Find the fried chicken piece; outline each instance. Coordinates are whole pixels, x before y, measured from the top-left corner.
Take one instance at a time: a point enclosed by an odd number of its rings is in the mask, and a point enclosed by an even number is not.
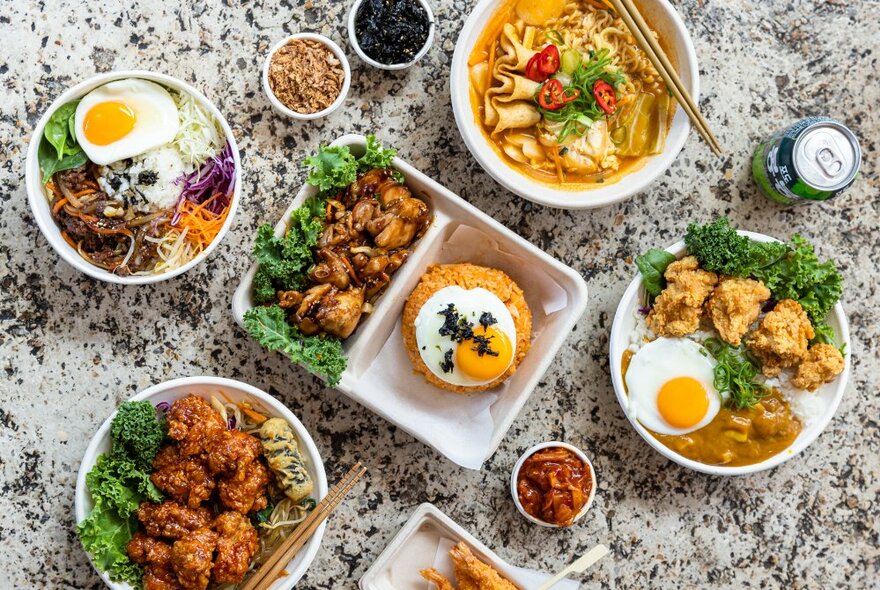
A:
[[[819,343],[809,349],[806,356],[797,367],[797,371],[791,382],[794,387],[810,391],[814,391],[824,384],[832,381],[844,370],[845,364],[843,356],[838,349],[831,345]]]
[[[167,445],[161,449],[154,459],[153,466],[154,472],[149,476],[155,486],[175,500],[192,508],[197,508],[205,501],[209,499],[216,486],[215,477],[209,473],[208,465],[204,459],[197,455],[187,456],[181,456],[176,445]]]
[[[217,534],[208,528],[201,528],[190,533],[185,537],[176,541],[172,547],[172,567],[182,587],[187,590],[205,590],[209,584],[212,565],[213,552],[217,543]]]
[[[238,479],[244,479],[247,466],[262,455],[262,445],[256,437],[237,430],[225,430],[212,440],[209,448],[208,463],[211,472],[215,474],[232,474]]]
[[[711,320],[723,340],[735,346],[739,346],[742,338],[747,332],[750,326],[758,319],[763,305],[770,298],[771,292],[762,282],[749,279],[730,277],[723,277],[707,301],[706,309]]]
[[[143,582],[144,590],[182,590],[177,577],[171,566],[172,546],[156,538],[137,532],[132,538],[127,547],[127,552],[130,558],[136,563],[144,566],[144,573]]]
[[[230,511],[218,516],[214,521],[213,528],[218,534],[215,560],[212,575],[213,581],[218,584],[230,582],[236,584],[242,581],[250,566],[251,561],[260,547],[258,533],[247,518],[238,512]]]
[[[253,461],[245,469],[243,478],[227,477],[220,480],[218,487],[220,500],[224,507],[246,514],[252,511],[257,511],[266,507],[268,502],[265,493],[270,477],[268,469],[259,461]]]
[[[168,435],[179,443],[179,450],[182,455],[192,455],[207,452],[210,440],[228,428],[218,412],[206,401],[201,397],[190,395],[174,401],[167,415]]]
[[[437,590],[456,590],[450,581],[438,571],[433,568],[420,570],[420,575],[426,580],[437,585]]]
[[[667,281],[667,286],[656,299],[653,307],[646,320],[649,328],[659,336],[675,337],[689,334],[698,330],[703,304],[719,280],[715,273],[700,270],[698,260],[693,255],[669,264],[664,274]]]
[[[758,328],[747,339],[746,343],[749,349],[761,363],[763,374],[768,377],[776,377],[782,369],[794,367],[806,356],[809,342],[815,335],[812,325],[807,315],[799,303],[789,298],[777,303],[773,310],[764,316]]]
[[[207,527],[211,520],[211,512],[206,508],[190,508],[171,500],[167,500],[158,505],[151,502],[142,502],[137,511],[137,516],[147,534],[154,537],[165,537],[175,539],[180,539],[196,529]]]

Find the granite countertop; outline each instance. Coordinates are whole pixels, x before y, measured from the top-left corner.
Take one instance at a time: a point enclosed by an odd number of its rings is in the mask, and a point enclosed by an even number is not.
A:
[[[118,403],[153,384],[175,377],[210,374],[240,379],[270,392],[288,405],[310,429],[332,472],[361,459],[371,474],[330,523],[320,552],[299,588],[351,588],[421,502],[433,502],[511,563],[555,570],[599,541],[614,551],[584,576],[585,587],[866,587],[880,575],[878,480],[879,472],[880,305],[877,271],[880,254],[880,184],[877,167],[880,108],[878,49],[880,6],[877,1],[795,0],[786,3],[724,0],[674,0],[693,37],[701,66],[702,107],[726,153],[716,159],[694,133],[670,169],[646,191],[623,204],[585,212],[552,211],[521,200],[497,186],[468,153],[453,122],[447,77],[455,40],[473,0],[432,0],[438,22],[436,45],[411,72],[383,73],[361,64],[346,41],[346,1],[164,3],[44,2],[7,3],[0,17],[4,49],[0,57],[0,241],[0,363],[0,486],[0,586],[22,588],[101,588],[101,584],[74,535],[72,510],[76,471],[90,437]],[[303,180],[300,158],[344,132],[372,132],[399,148],[401,156],[584,276],[592,292],[588,309],[492,459],[478,472],[462,470],[408,435],[352,403],[278,355],[265,352],[235,325],[228,306],[258,224],[278,219]],[[821,256],[835,258],[846,276],[845,306],[853,334],[851,379],[838,413],[820,438],[797,458],[770,472],[735,478],[708,477],[677,466],[650,449],[629,425],[611,390],[607,356],[609,332],[617,301],[636,270],[630,259],[646,248],[676,242],[689,220],[706,221],[727,213],[737,226],[781,237],[798,230],[816,242]],[[185,79],[214,100],[235,130],[245,168],[244,197],[232,230],[208,260],[183,277],[147,287],[123,287],[92,281],[60,260],[41,235],[26,203],[23,162],[33,127],[51,100],[82,78],[116,69],[152,69]],[[861,177],[845,195],[825,205],[782,209],[758,194],[749,174],[750,153],[758,141],[785,124],[811,114],[829,114],[847,123],[860,138],[864,154]],[[353,62],[352,92],[341,111],[320,122],[300,124],[277,117],[261,92],[259,77],[264,53],[281,35],[318,30],[343,45]],[[521,450],[554,437],[578,445],[592,457],[600,480],[596,501],[587,518],[569,531],[534,528],[516,513],[508,493],[508,473]]]

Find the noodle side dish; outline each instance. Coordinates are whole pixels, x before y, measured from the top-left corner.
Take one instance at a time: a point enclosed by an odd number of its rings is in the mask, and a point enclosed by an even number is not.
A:
[[[175,588],[198,589],[233,589],[264,563],[315,506],[313,482],[294,430],[285,419],[273,417],[251,402],[232,403],[220,392],[209,400],[193,395],[154,406],[148,401],[125,402],[111,423],[111,451],[100,455],[85,479],[94,506],[88,517],[76,526],[81,541],[96,567],[115,582],[125,582],[137,589]]]
[[[55,221],[65,241],[89,263],[120,276],[160,274],[179,268],[196,258],[216,239],[228,216],[237,173],[232,148],[214,116],[191,94],[142,79],[133,78],[111,81],[56,109],[49,117],[39,146],[38,157],[44,188]]]
[[[662,153],[676,106],[662,80],[617,13],[599,0],[507,0],[491,18],[469,57],[470,99],[475,118],[494,149],[508,165],[533,179],[565,189],[581,190],[616,181],[641,167],[650,156]]]

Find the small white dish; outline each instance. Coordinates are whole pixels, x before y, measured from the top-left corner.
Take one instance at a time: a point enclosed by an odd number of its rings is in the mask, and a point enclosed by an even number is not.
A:
[[[526,589],[536,588],[552,575],[511,565],[507,563],[470,533],[431,503],[422,503],[360,579],[358,587],[362,590],[424,590],[435,587],[420,576],[420,570],[435,567],[455,582],[453,571],[444,572],[438,561],[449,561],[444,554],[443,560],[438,559],[438,552],[448,552],[448,548],[462,541],[469,547],[476,557],[493,568],[519,588]],[[559,590],[576,590],[580,585],[571,580],[564,579],[552,588]]]
[[[556,260],[398,157],[391,164],[404,175],[408,188],[427,203],[435,218],[420,240],[413,245],[407,262],[395,273],[385,293],[376,302],[369,317],[363,319],[355,332],[342,344],[349,362],[336,389],[466,468],[478,469],[494,452],[583,313],[587,304],[587,286],[580,273]],[[465,262],[501,269],[522,288],[532,313],[532,346],[515,373],[497,388],[477,394],[462,395],[435,388],[414,372],[402,341],[400,323],[404,303],[429,265]],[[232,312],[238,324],[244,328],[244,314],[253,307],[252,286],[257,267],[254,263],[243,278],[232,299]],[[284,235],[291,212],[317,193],[316,186],[304,185],[275,227],[276,236]],[[358,135],[344,135],[330,144],[348,146],[356,156],[365,151],[366,138]]]
[[[524,452],[515,465],[511,473],[510,484],[511,495],[514,503],[521,515],[531,522],[540,526],[551,528],[569,528],[543,521],[533,516],[526,511],[519,500],[517,489],[517,482],[519,473],[526,460],[537,452],[547,448],[561,447],[573,452],[588,467],[592,485],[587,501],[575,518],[572,525],[582,518],[589,510],[594,500],[597,486],[595,471],[591,462],[584,452],[570,444],[558,441],[548,441],[534,446]]]
[[[209,256],[217,247],[231,227],[240,201],[243,171],[236,142],[230,126],[215,105],[196,89],[181,80],[162,74],[145,71],[117,71],[97,75],[77,84],[63,93],[48,107],[35,128],[29,146],[25,165],[26,185],[29,204],[38,226],[52,248],[70,265],[89,276],[106,282],[124,284],[149,284],[171,279],[188,271]],[[231,149],[236,169],[235,184],[226,220],[213,242],[200,254],[186,264],[167,272],[145,275],[120,276],[89,263],[63,237],[60,229],[54,219],[43,185],[38,156],[39,145],[49,118],[59,107],[86,94],[92,90],[109,82],[128,78],[137,78],[151,81],[192,95],[218,122]]]
[[[631,343],[630,336],[635,326],[635,315],[645,299],[645,293],[641,277],[638,272],[621,299],[615,315],[611,331],[609,349],[611,376],[617,399],[631,425],[648,444],[665,457],[678,464],[696,471],[716,475],[744,475],[773,468],[794,457],[812,443],[828,425],[842,400],[851,367],[851,354],[852,348],[847,319],[842,306],[839,301],[828,315],[828,323],[842,342],[846,344],[845,368],[835,381],[824,385],[812,393],[802,393],[823,405],[823,412],[810,424],[804,428],[789,447],[762,462],[750,465],[737,466],[710,465],[686,458],[658,441],[641,423],[630,415],[622,370],[622,356]],[[759,242],[780,241],[767,235],[745,231],[736,232]],[[680,259],[686,254],[686,247],[683,240],[665,249]]]
[[[207,376],[197,376],[171,380],[155,385],[132,397],[130,401],[150,401],[154,406],[163,401],[170,403],[191,394],[198,395],[207,399],[221,391],[234,402],[250,400],[266,408],[273,415],[287,421],[293,429],[302,445],[302,451],[307,459],[309,472],[314,482],[313,496],[318,502],[329,492],[324,465],[317,447],[305,427],[289,409],[266,392],[245,383],[229,379]],[[76,523],[82,522],[94,508],[86,483],[86,477],[101,454],[108,453],[111,447],[110,432],[111,423],[116,414],[115,410],[104,422],[93,437],[86,450],[77,475],[74,506]],[[295,558],[289,562],[285,568],[287,574],[275,581],[270,590],[291,590],[303,576],[319,550],[326,523],[322,523]],[[107,574],[92,561],[93,566],[107,586],[113,590],[132,590],[129,584],[112,582]]]
[[[271,48],[264,62],[261,79],[264,92],[273,108],[280,114],[299,120],[312,120],[328,116],[339,108],[344,102],[350,89],[351,81],[351,71],[349,62],[344,52],[335,42],[325,36],[313,33],[297,33],[282,39]],[[314,113],[302,113],[292,110],[281,102],[272,91],[269,80],[269,69],[273,55],[290,40],[300,39],[316,41],[323,44],[330,49],[340,62],[344,73],[343,85],[337,98],[330,106]]]
[[[690,129],[688,117],[680,107],[676,109],[663,152],[648,159],[642,166],[614,182],[586,190],[566,190],[534,180],[512,168],[489,142],[471,106],[470,89],[469,56],[491,18],[506,0],[481,0],[465,22],[457,41],[452,61],[450,83],[451,99],[457,126],[468,149],[485,171],[497,182],[512,192],[530,201],[551,207],[566,209],[584,209],[601,207],[621,201],[646,189],[651,183],[668,169],[684,145]],[[637,4],[645,19],[671,46],[669,57],[676,66],[679,76],[695,102],[699,102],[699,71],[695,51],[689,34],[680,16],[667,0],[643,0]]]
[[[428,36],[424,45],[411,61],[397,64],[384,64],[369,57],[359,45],[355,28],[355,24],[358,11],[364,0],[355,0],[353,3],[349,12],[347,26],[350,43],[355,52],[362,61],[375,68],[386,70],[402,70],[411,67],[423,57],[431,47],[433,43],[436,28],[434,15],[430,6],[426,0],[418,0],[425,10],[427,14],[429,22],[429,29]]]

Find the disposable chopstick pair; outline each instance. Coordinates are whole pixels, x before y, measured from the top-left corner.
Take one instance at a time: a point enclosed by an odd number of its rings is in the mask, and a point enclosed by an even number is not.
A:
[[[609,549],[603,544],[599,544],[593,548],[576,561],[571,564],[540,586],[538,590],[547,590],[562,580],[566,576],[571,573],[580,573],[584,571],[609,553]]]
[[[320,525],[341,502],[367,470],[358,461],[329,492],[306,518],[288,537],[281,545],[253,575],[242,585],[240,590],[264,590],[270,587],[283,569],[312,536]]]
[[[708,124],[700,112],[698,107],[688,92],[662,48],[652,34],[650,29],[638,10],[631,0],[606,0],[606,4],[610,3],[632,33],[640,47],[663,79],[667,87],[682,107],[700,134],[716,155],[720,155],[722,151],[720,145],[710,129]]]

